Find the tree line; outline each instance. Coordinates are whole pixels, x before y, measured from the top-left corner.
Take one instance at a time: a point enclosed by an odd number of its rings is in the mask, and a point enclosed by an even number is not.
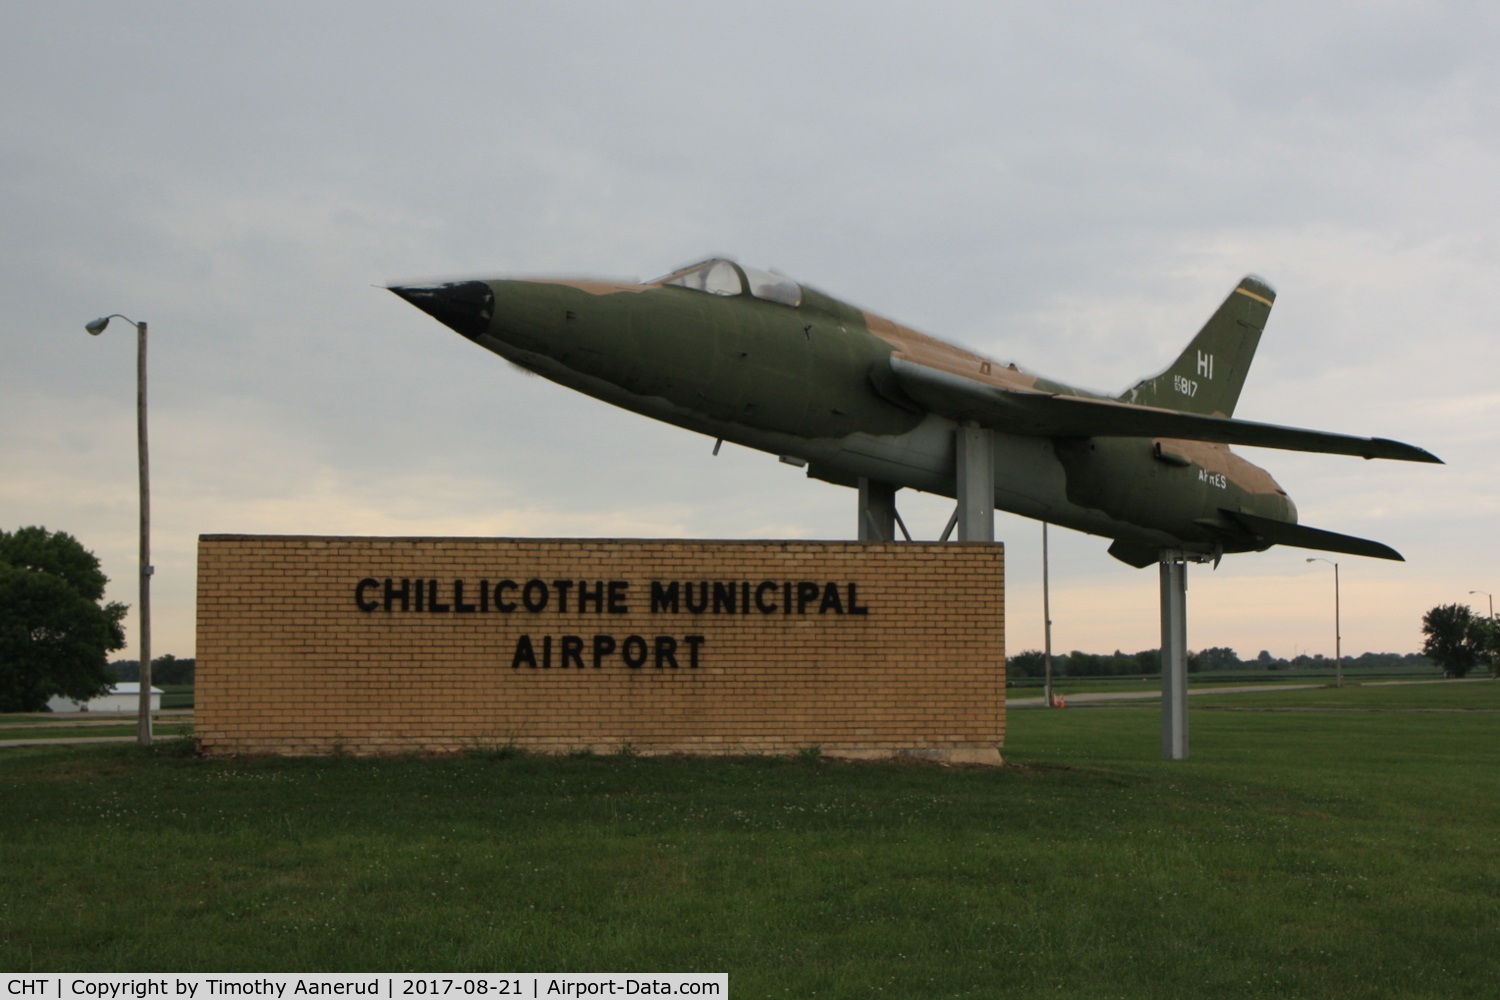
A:
[[[1093,654],[1078,651],[1053,655],[1053,676],[1089,677],[1160,675],[1161,670],[1160,649],[1150,649],[1134,653]],[[1298,656],[1291,659],[1278,658],[1263,650],[1254,659],[1244,660],[1230,647],[1213,647],[1198,651],[1189,651],[1186,667],[1190,673],[1220,671],[1333,669],[1334,660],[1319,654]],[[1432,669],[1437,662],[1422,654],[1377,653],[1372,652],[1356,657],[1345,657],[1344,666],[1355,669],[1397,669],[1415,671]],[[1042,651],[1028,650],[1008,658],[1008,670],[1012,676],[1040,677],[1045,675],[1045,657]]]
[[[171,654],[166,654],[160,657],[152,657],[152,686],[167,685],[193,685],[195,681],[195,658],[179,658]],[[140,681],[140,665],[138,659],[120,659],[109,662],[108,667],[111,674],[117,681],[128,682]]]
[[[139,663],[133,660],[107,661],[107,654],[123,647],[126,605],[102,600],[107,582],[96,557],[70,535],[35,526],[0,532],[0,712],[43,712],[54,694],[84,702],[105,693],[114,683],[139,679]],[[1344,661],[1352,668],[1442,669],[1447,676],[1461,677],[1482,666],[1500,675],[1500,625],[1463,604],[1432,607],[1422,618],[1422,654],[1367,653]],[[1160,674],[1159,649],[1131,653],[1094,654],[1077,651],[1053,657],[1055,676],[1136,676]],[[1283,660],[1263,650],[1252,660],[1242,660],[1231,647],[1214,647],[1189,653],[1189,672],[1325,668],[1332,662],[1320,654]],[[194,684],[195,660],[168,655],[152,660],[153,682],[164,684]],[[1008,659],[1012,676],[1043,676],[1045,669],[1043,653],[1030,649]]]
[[[1500,677],[1500,622],[1474,612],[1469,606],[1455,603],[1433,607],[1422,618],[1423,645],[1421,654],[1367,653],[1345,659],[1343,664],[1352,669],[1410,670],[1441,669],[1446,677],[1462,678],[1480,667]],[[1161,674],[1159,648],[1132,653],[1094,654],[1077,651],[1053,657],[1053,676],[1136,676]],[[1187,654],[1188,672],[1221,671],[1313,669],[1327,668],[1334,662],[1321,654],[1300,655],[1290,660],[1274,657],[1264,649],[1252,660],[1243,660],[1229,647],[1214,647]],[[1012,676],[1042,677],[1045,673],[1045,657],[1041,651],[1029,650],[1008,658],[1008,669]]]

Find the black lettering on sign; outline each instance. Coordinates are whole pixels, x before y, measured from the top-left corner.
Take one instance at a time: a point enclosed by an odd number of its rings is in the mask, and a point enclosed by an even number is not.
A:
[[[608,582],[608,609],[611,614],[621,614],[628,613],[625,591],[629,588],[629,581],[617,580]]]
[[[515,581],[507,579],[499,582],[495,585],[494,596],[496,610],[503,613],[510,613],[516,611],[517,603],[513,601],[506,602],[503,598],[504,591],[508,589],[513,591],[517,589],[518,585]]]
[[[764,581],[757,586],[755,593],[755,600],[756,608],[761,612],[767,614],[775,613],[779,608],[774,601],[767,603],[765,596],[768,592],[774,593],[778,585],[773,581]]]
[[[685,583],[686,595],[686,604],[688,611],[694,614],[701,614],[707,609],[709,602],[709,584],[706,580],[700,584],[701,592],[696,601],[694,594],[694,584],[690,582]]]
[[[552,666],[552,636],[544,636],[543,643],[543,653],[542,666],[545,670]]]
[[[699,649],[705,642],[705,636],[701,635],[687,635],[683,637],[689,648],[689,669],[696,669],[699,665]]]
[[[399,598],[401,605],[402,612],[409,611],[409,597],[410,581],[406,578],[401,579],[401,587],[399,592],[392,587],[392,580],[388,577],[384,582],[383,592],[384,596],[384,610],[388,612],[392,610],[393,599]]]
[[[741,582],[741,598],[740,603],[741,613],[750,614],[750,590],[751,584],[747,581]]]
[[[511,667],[517,669],[524,664],[532,669],[537,667],[535,652],[529,635],[522,635],[518,638]]]
[[[575,635],[565,635],[561,637],[560,656],[560,667],[566,669],[571,665],[583,670],[584,666],[581,653],[584,647],[584,642],[582,637]]]
[[[797,614],[806,614],[807,606],[819,596],[821,589],[816,582],[802,581],[797,583]]]
[[[567,605],[568,591],[573,585],[572,580],[555,580],[552,585],[558,589],[559,604],[558,611],[564,614],[568,609]]]
[[[588,611],[587,603],[592,602],[596,613],[603,613],[604,581],[597,581],[595,589],[591,592],[587,589],[587,581],[578,581],[578,609],[580,613]]]
[[[783,613],[788,615],[792,613],[792,583],[789,581],[783,583],[783,590],[784,598],[782,607]]]
[[[848,613],[855,615],[866,615],[870,612],[868,606],[862,606],[857,603],[857,585],[854,581],[847,584],[848,600]]]
[[[476,605],[464,602],[463,597],[464,581],[460,579],[454,581],[454,609],[455,613],[471,613],[477,610]]]
[[[652,580],[651,585],[651,613],[660,613],[664,612],[677,613],[679,609],[679,584],[675,580],[668,585],[664,585],[659,581]]]
[[[480,599],[479,612],[486,613],[490,610],[489,605],[490,598],[489,583],[488,579],[481,579],[479,584],[480,590]]]
[[[546,608],[549,598],[549,591],[546,584],[538,579],[531,579],[525,585],[522,592],[522,602],[528,611],[534,613],[540,612]]]
[[[837,614],[843,614],[844,610],[837,585],[833,582],[829,582],[824,589],[822,600],[819,609],[820,615],[832,610]]]
[[[675,638],[669,635],[657,635],[654,642],[655,660],[654,666],[658,669],[662,669],[665,665],[675,669],[679,667],[675,654],[677,647],[677,642]]]
[[[438,592],[439,582],[434,579],[429,581],[429,611],[435,613],[441,613],[451,611],[450,604],[438,604]]]
[[[593,667],[597,669],[601,668],[603,657],[614,653],[617,647],[614,638],[609,635],[594,635],[593,640]]]
[[[424,607],[426,592],[426,580],[419,578],[415,582],[415,612],[424,612]]]
[[[355,588],[355,602],[360,611],[369,612],[376,610],[379,606],[379,602],[365,599],[364,592],[367,588],[379,586],[378,581],[372,578],[366,578],[359,581]]]
[[[625,639],[621,650],[621,654],[627,667],[637,669],[643,666],[647,658],[647,643],[641,635],[631,635]]]
[[[716,581],[713,586],[713,613],[727,613],[732,614],[736,612],[735,586],[733,582],[724,583]]]

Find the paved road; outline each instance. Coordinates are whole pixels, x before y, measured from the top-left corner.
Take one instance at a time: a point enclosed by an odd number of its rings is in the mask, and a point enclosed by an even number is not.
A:
[[[1280,691],[1332,687],[1328,684],[1265,684],[1256,684],[1240,686],[1189,687],[1188,696],[1207,694],[1248,693],[1264,691]],[[1161,690],[1084,693],[1066,695],[1067,703],[1074,704],[1119,701],[1160,700]],[[1448,678],[1425,680],[1370,681],[1362,682],[1357,686],[1380,686],[1433,684],[1493,681],[1488,677],[1478,678]],[[1007,707],[1045,707],[1044,697],[1007,698]]]
[[[1117,701],[1160,700],[1161,690],[1084,693],[1066,695],[1066,701],[1070,704]],[[1275,685],[1255,684],[1257,685],[1195,688],[1189,688],[1188,695],[1235,693],[1308,689],[1328,686],[1320,684],[1299,684]],[[1007,698],[1007,707],[1045,707],[1045,696],[1030,698]]]
[[[44,745],[65,745],[133,742],[138,738],[134,735],[126,736],[98,737],[77,737],[0,740],[0,749],[16,747]],[[158,735],[158,739],[165,738]]]
[[[9,730],[24,734],[27,730],[48,729],[85,729],[93,727],[133,724],[137,718],[136,713],[88,713],[95,718],[82,719],[43,714],[27,716],[23,722],[8,721],[0,724],[0,736]],[[31,738],[0,739],[0,749],[15,747],[41,745],[62,745],[133,742],[138,738],[133,734],[120,736],[78,736]],[[154,723],[156,728],[193,723],[192,710],[166,710],[155,715]],[[173,739],[176,735],[157,732],[157,739]]]

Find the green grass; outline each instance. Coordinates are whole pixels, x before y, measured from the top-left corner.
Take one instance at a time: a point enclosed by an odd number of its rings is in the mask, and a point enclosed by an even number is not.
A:
[[[1500,710],[1500,682],[1487,680],[1476,682],[1448,682],[1428,684],[1397,685],[1375,684],[1349,685],[1341,689],[1328,686],[1288,692],[1251,692],[1232,694],[1200,694],[1191,697],[1191,709],[1216,707],[1245,709],[1256,708],[1333,708],[1396,711],[1416,709],[1475,709]],[[1500,718],[1494,723],[1500,731]]]
[[[0,966],[8,970],[346,970],[727,971],[735,997],[1446,997],[1493,997],[1500,972],[1500,716],[1483,714],[1200,712],[1195,698],[1190,762],[1159,760],[1159,715],[1151,707],[1013,712],[1005,769],[833,763],[812,758],[659,759],[612,756],[202,761],[120,746],[0,751]],[[1208,696],[1224,706],[1441,707],[1497,707],[1499,685],[1467,684]]]

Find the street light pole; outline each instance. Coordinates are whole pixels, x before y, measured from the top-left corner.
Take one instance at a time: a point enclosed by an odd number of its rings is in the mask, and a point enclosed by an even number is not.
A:
[[[152,741],[151,692],[151,632],[150,579],[154,571],[150,561],[150,505],[147,406],[147,322],[137,323],[120,314],[112,314],[86,324],[86,331],[96,336],[103,332],[111,319],[120,318],[136,328],[138,339],[137,378],[138,382],[137,405],[139,499],[139,602],[140,624],[139,655],[139,701],[137,743],[142,746],[150,746]]]
[[[1493,595],[1487,592],[1471,590],[1470,595],[1482,594],[1488,598],[1489,604],[1489,618],[1493,631],[1495,624],[1495,617],[1493,601]],[[1500,658],[1500,651],[1491,650],[1491,661],[1492,679],[1500,680],[1500,664],[1497,664],[1497,658]]]
[[[1049,558],[1048,545],[1048,524],[1043,520],[1042,528],[1044,623],[1045,702],[1048,708],[1056,707],[1053,692],[1052,631],[1052,621],[1050,615]]]
[[[1339,564],[1334,561],[1319,557],[1307,558],[1306,562],[1321,561],[1326,562],[1333,566],[1335,579],[1335,621],[1336,643],[1336,686],[1341,689],[1344,685],[1342,669],[1341,646]]]

